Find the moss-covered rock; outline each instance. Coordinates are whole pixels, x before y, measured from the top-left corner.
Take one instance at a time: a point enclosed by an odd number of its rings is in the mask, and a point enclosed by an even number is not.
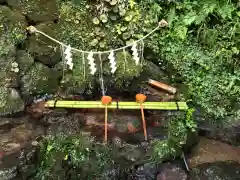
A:
[[[117,68],[115,73],[113,74],[111,74],[111,70],[109,61],[106,57],[104,64],[103,63],[104,78],[105,82],[105,86],[112,88],[113,88],[120,91],[129,90],[129,88],[131,84],[133,79],[135,79],[139,77],[143,69],[141,65],[136,65],[130,53],[126,51],[127,52],[117,52],[115,56],[115,59]]]
[[[36,22],[40,22],[56,20],[58,17],[58,12],[55,0],[7,0],[8,5],[9,5],[13,8],[19,10],[22,14],[26,15],[29,20]]]
[[[0,26],[0,30],[1,38],[7,38],[7,41],[10,43],[14,44],[22,42],[26,37],[26,29],[27,25],[25,19],[25,17],[21,15],[18,11],[13,11],[8,7],[4,6],[0,6],[0,22],[1,22]],[[2,48],[1,45],[0,47]]]
[[[95,76],[92,75],[88,72],[90,72],[88,63],[87,56],[86,57],[85,55],[83,60],[82,55],[80,54],[74,53],[72,57],[73,57],[73,64],[74,62],[73,70],[70,71],[62,62],[57,65],[61,71],[63,68],[64,72],[63,77],[61,82],[62,87],[65,91],[66,94],[78,93],[82,93],[88,88],[90,92],[92,92],[91,91],[95,85],[94,78],[95,80]],[[85,59],[85,64],[84,66],[84,61]]]
[[[143,74],[142,74],[145,79],[145,80],[152,79],[158,80],[166,82],[168,82],[168,76],[166,75],[169,75],[158,66],[152,62],[150,61],[145,61],[144,64]]]
[[[0,85],[6,87],[18,87],[18,74],[19,70],[18,65],[15,58],[16,54],[16,49],[15,45],[22,42],[26,37],[26,29],[25,31],[26,25],[25,18],[18,12],[17,11],[13,11],[8,7],[4,6],[0,6],[0,23],[1,21],[0,28],[0,75]]]
[[[62,86],[66,93],[86,93],[86,89],[90,93],[97,88],[101,88],[101,77],[103,75],[104,87],[109,87],[119,91],[128,90],[132,80],[138,77],[142,71],[142,67],[140,65],[136,65],[132,57],[127,51],[125,56],[123,52],[118,52],[115,56],[117,64],[116,63],[117,68],[116,72],[112,75],[109,61],[107,55],[102,55],[100,60],[98,56],[94,56],[95,61],[97,69],[96,75],[91,75],[87,58],[87,54],[85,55],[85,71],[84,67],[83,59],[81,54],[74,53],[73,58],[74,66],[72,71],[70,71],[65,68],[63,77],[62,82]],[[60,69],[63,63],[60,63],[56,66]],[[102,74],[101,73],[101,60],[103,69]],[[84,71],[86,72],[84,76]]]
[[[34,60],[33,58],[27,51],[23,50],[19,50],[18,52],[17,50],[16,60],[19,65],[20,75],[22,76],[28,71],[31,66],[32,64],[33,66]]]
[[[60,75],[59,71],[50,68],[40,63],[35,63],[29,70],[21,79],[22,86],[21,89],[23,94],[26,95],[30,95],[48,93],[53,93],[57,91],[59,82]]]
[[[126,86],[126,84],[130,83],[133,79],[139,76],[142,70],[142,68],[140,65],[136,65],[135,62],[130,54],[131,53],[126,52],[126,55],[125,52],[120,52],[116,54],[117,70],[114,76],[116,82],[114,83],[116,88],[120,89],[122,86]],[[110,69],[109,66],[110,66],[108,63],[108,69]]]
[[[2,51],[0,51],[0,86],[11,87],[18,87],[18,71],[19,73],[18,65],[15,60],[16,50],[15,46],[7,41],[4,37],[2,42],[1,40],[0,43],[0,49],[1,47]]]
[[[27,48],[31,55],[35,57],[36,59],[37,60],[43,63],[43,64],[52,66],[56,64],[60,60],[61,56],[60,49],[59,45],[55,43],[51,40],[40,34],[34,34],[28,38]],[[36,28],[41,31],[42,31],[51,36],[57,38],[56,36],[58,27],[58,25],[50,23],[43,23],[38,25],[37,24]]]
[[[24,110],[24,103],[21,98],[19,94],[15,89],[9,88],[2,86],[0,86],[0,115],[10,114],[12,113],[19,112],[23,110]]]

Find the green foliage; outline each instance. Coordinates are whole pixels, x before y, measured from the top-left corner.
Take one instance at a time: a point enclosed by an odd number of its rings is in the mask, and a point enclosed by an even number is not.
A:
[[[193,109],[187,109],[185,117],[177,116],[178,117],[173,117],[169,120],[168,125],[168,139],[166,140],[161,141],[157,141],[153,144],[153,148],[152,161],[157,162],[165,160],[169,158],[176,157],[180,155],[181,155],[182,150],[183,146],[187,143],[188,135],[194,132],[196,128],[196,124],[193,119],[192,115],[194,111]]]
[[[106,170],[110,170],[115,167],[114,154],[114,150],[101,144],[91,142],[91,139],[89,139],[80,135],[59,135],[54,137],[50,136],[45,138],[41,145],[40,161],[37,174],[36,179],[46,180],[71,179],[73,180],[82,179],[90,180],[95,179],[104,179],[103,174]]]
[[[186,115],[186,121],[185,119],[186,126],[191,132],[195,132],[196,126],[197,128],[196,124],[193,119],[193,114],[195,110],[196,109],[191,108],[187,110]]]
[[[168,17],[169,29],[164,31],[160,34],[156,34],[149,38],[148,46],[152,49],[170,65],[177,71],[175,77],[180,75],[182,77],[181,82],[188,86],[188,101],[192,101],[196,105],[200,105],[205,111],[209,115],[219,119],[233,120],[239,103],[240,83],[239,78],[240,68],[239,63],[240,31],[239,12],[237,8],[240,5],[233,1],[192,1],[185,0],[182,2],[174,2],[167,4],[163,2],[159,3],[160,7],[165,7],[162,16]]]

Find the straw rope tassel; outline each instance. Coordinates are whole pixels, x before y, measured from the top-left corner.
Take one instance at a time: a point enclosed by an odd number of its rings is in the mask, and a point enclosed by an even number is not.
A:
[[[134,43],[131,49],[132,51],[133,59],[135,60],[135,64],[138,65],[140,60],[138,53],[137,44],[138,43]]]

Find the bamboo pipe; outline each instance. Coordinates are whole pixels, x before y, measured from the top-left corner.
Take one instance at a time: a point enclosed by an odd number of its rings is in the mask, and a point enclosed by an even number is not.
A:
[[[45,107],[48,108],[94,108],[100,108],[104,109],[105,107],[106,106],[102,104],[101,101],[63,101],[59,100],[59,101],[50,100],[45,103]],[[188,108],[186,102],[144,102],[144,108],[146,109],[165,110],[187,110]],[[139,103],[135,102],[113,102],[107,106],[110,109],[140,109]]]
[[[154,80],[150,79],[149,78],[148,83],[153,86],[164,90],[172,94],[175,94],[177,91],[177,89],[168,85]]]

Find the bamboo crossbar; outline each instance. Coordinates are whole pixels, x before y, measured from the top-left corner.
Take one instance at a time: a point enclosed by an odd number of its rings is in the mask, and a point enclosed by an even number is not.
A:
[[[105,108],[105,104],[104,106],[101,101],[64,101],[60,100],[54,101],[56,100],[50,100],[45,103],[45,107],[52,108],[56,107],[57,108],[99,108],[103,109]],[[144,109],[161,110],[187,110],[188,108],[187,103],[185,102],[145,102],[143,103]],[[108,104],[108,109],[141,109],[141,104],[140,104],[136,102],[112,102],[109,106]]]

